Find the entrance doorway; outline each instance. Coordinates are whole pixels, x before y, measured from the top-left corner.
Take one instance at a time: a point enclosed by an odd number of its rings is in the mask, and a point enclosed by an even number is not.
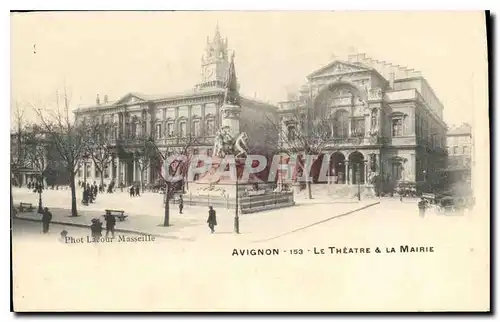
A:
[[[331,155],[330,160],[330,171],[329,175],[333,177],[333,183],[338,184],[346,184],[345,161],[345,156],[340,152],[336,152]]]
[[[352,184],[364,184],[365,182],[365,165],[364,158],[363,154],[358,151],[353,151],[349,156],[349,162],[351,170],[351,175],[352,181],[351,179]]]

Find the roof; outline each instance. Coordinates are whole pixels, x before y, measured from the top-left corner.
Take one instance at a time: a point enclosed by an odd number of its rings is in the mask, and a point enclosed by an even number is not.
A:
[[[455,126],[449,129],[447,135],[451,135],[455,136],[462,135],[471,135],[472,131],[471,126],[467,123],[463,123],[463,124],[459,126]]]

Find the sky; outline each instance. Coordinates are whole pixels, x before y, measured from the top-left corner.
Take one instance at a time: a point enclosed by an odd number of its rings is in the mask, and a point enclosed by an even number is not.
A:
[[[190,89],[201,80],[201,59],[208,35],[211,39],[218,23],[222,37],[227,37],[230,50],[234,50],[236,70],[242,94],[275,103],[286,99],[287,91],[305,83],[308,74],[336,59],[347,59],[348,53],[363,52],[374,59],[383,60],[421,71],[444,105],[444,119],[449,124],[474,123],[474,113],[479,97],[487,94],[487,56],[484,17],[481,12],[244,12],[85,12],[11,13],[11,123],[16,106],[23,109],[27,121],[36,119],[32,106],[53,109],[57,98],[67,87],[72,107],[95,104],[96,93],[115,101],[130,92],[153,94],[177,92]]]

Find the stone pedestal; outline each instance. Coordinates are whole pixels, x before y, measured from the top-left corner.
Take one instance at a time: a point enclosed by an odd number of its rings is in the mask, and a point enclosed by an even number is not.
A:
[[[240,116],[241,111],[241,107],[236,105],[229,104],[225,104],[221,107],[222,119],[222,127],[226,126],[230,128],[232,137],[235,137],[240,134],[239,118]]]

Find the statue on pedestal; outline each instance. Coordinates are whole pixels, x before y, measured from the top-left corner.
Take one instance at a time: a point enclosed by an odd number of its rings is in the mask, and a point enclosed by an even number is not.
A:
[[[236,157],[246,157],[248,147],[247,145],[248,137],[246,133],[240,133],[239,131],[240,99],[234,63],[234,52],[233,52],[226,79],[225,92],[223,104],[221,111],[223,112],[223,118],[222,122],[223,126],[217,131],[214,142],[213,156],[216,157],[223,158],[227,155],[233,155]]]
[[[379,131],[379,112],[378,108],[373,108],[371,111],[370,133],[370,134],[373,138],[374,137],[378,135]]]

